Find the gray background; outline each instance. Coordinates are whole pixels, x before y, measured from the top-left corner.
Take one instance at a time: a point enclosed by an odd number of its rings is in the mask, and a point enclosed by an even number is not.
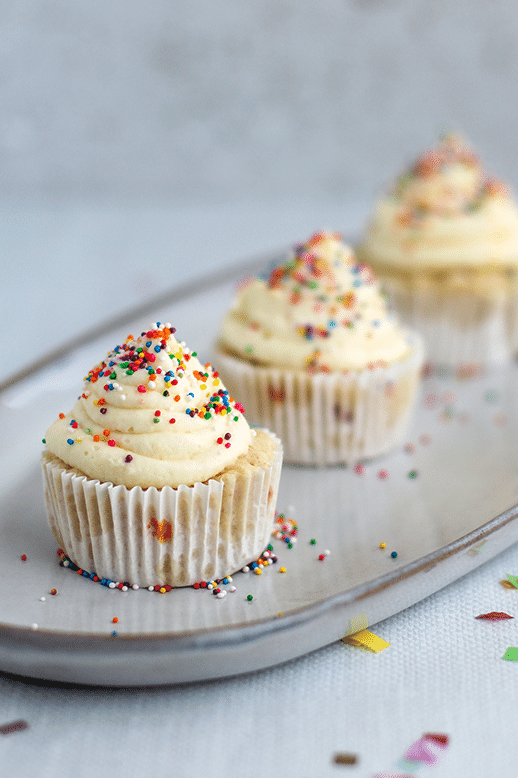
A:
[[[367,202],[412,155],[429,145],[442,127],[462,129],[483,154],[493,172],[518,183],[516,79],[518,74],[518,11],[514,3],[437,0],[203,0],[123,0],[2,0],[0,7],[0,196],[166,197],[181,201],[263,202],[270,199],[316,202],[326,198]]]

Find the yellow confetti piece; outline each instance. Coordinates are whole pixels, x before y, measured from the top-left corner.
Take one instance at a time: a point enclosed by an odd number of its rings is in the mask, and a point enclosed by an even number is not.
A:
[[[358,647],[365,648],[375,653],[377,653],[389,647],[391,644],[378,636],[367,630],[360,630],[359,632],[346,636],[341,639],[343,643]]]

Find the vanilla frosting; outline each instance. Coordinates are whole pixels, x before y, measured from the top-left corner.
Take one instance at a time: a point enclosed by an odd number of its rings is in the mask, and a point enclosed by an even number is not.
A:
[[[136,338],[130,335],[123,345],[115,347],[100,364],[93,368],[85,378],[83,393],[70,413],[60,415],[46,433],[46,443],[49,450],[63,461],[91,478],[128,486],[154,487],[188,485],[205,481],[219,474],[249,448],[253,434],[242,413],[242,407],[231,398],[211,365],[202,366],[193,352],[175,338],[172,325],[157,323]]]
[[[478,157],[459,136],[452,134],[444,137],[437,148],[423,154],[410,169],[399,177],[390,193],[379,200],[365,237],[358,249],[359,255],[372,262],[375,268],[428,269],[443,269],[455,267],[500,266],[518,266],[518,207],[506,186],[486,175]]]
[[[223,321],[219,344],[222,349],[253,363],[312,372],[328,372],[358,370],[392,362],[406,356],[410,350],[405,334],[388,310],[376,279],[368,267],[357,263],[350,248],[342,243],[339,234],[317,233],[307,243],[296,246],[284,263],[272,269],[267,279],[255,278],[242,285],[231,309]]]

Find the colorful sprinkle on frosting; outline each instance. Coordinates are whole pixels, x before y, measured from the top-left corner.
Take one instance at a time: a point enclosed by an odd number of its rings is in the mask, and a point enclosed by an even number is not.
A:
[[[48,449],[65,462],[91,477],[130,487],[190,485],[213,477],[247,451],[252,439],[252,433],[243,415],[243,407],[231,397],[210,362],[202,365],[184,343],[177,340],[171,325],[158,322],[137,337],[130,335],[85,375],[84,391],[70,413],[60,415],[45,436]]]

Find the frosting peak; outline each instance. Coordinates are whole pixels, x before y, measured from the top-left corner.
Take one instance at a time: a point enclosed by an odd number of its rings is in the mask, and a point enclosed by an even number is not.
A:
[[[188,485],[214,477],[247,450],[252,439],[252,433],[242,413],[242,407],[231,398],[211,365],[202,366],[195,353],[177,340],[170,324],[157,323],[136,338],[131,335],[87,374],[82,395],[70,414],[62,414],[45,435],[48,448],[65,462],[93,478],[127,486],[154,487]]]
[[[373,265],[378,273],[387,268],[416,268],[439,269],[463,266],[472,267],[495,264],[516,266],[518,262],[518,209],[510,192],[504,184],[487,175],[478,157],[460,136],[452,134],[444,137],[435,148],[422,154],[397,180],[387,196],[380,198],[358,253]]]
[[[410,168],[397,181],[393,191],[394,196],[404,208],[406,217],[418,219],[428,213],[446,216],[454,216],[461,213],[474,211],[480,207],[485,198],[499,195],[504,197],[508,194],[505,186],[486,174],[477,155],[460,136],[453,134],[445,136],[436,148],[423,153]]]
[[[316,372],[357,370],[398,359],[407,354],[409,347],[403,334],[388,311],[376,279],[368,266],[358,263],[349,247],[342,243],[338,234],[324,232],[313,235],[306,243],[295,246],[287,260],[273,268],[266,279],[253,279],[239,291],[233,307],[224,320],[220,340],[225,349],[249,361],[267,365]]]

